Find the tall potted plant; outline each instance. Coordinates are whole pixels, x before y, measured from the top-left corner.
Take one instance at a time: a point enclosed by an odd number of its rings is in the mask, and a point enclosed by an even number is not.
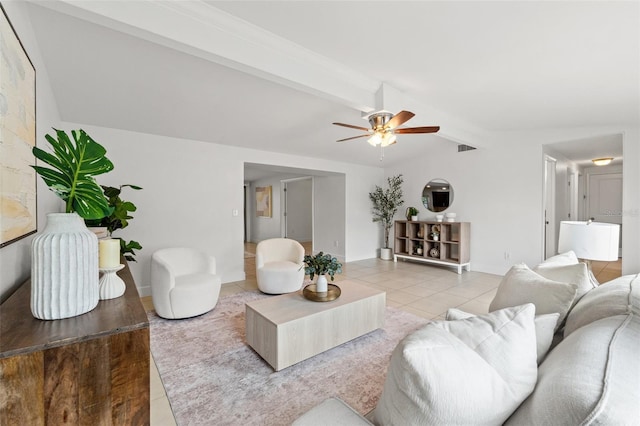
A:
[[[389,235],[395,214],[400,206],[404,203],[403,198],[402,186],[403,180],[402,174],[387,178],[388,187],[384,189],[376,185],[374,191],[369,193],[369,197],[373,205],[372,210],[373,222],[380,222],[384,230],[384,246],[381,250],[380,258],[388,261],[392,259],[392,250],[389,246]]]
[[[65,213],[51,213],[47,215],[47,224],[41,233],[34,238],[32,245],[31,309],[34,317],[48,320],[72,317],[91,311],[99,301],[98,278],[98,238],[86,228],[82,219],[99,219],[113,212],[93,176],[107,173],[113,169],[113,164],[106,156],[106,150],[82,130],[72,131],[73,142],[64,131],[55,129],[55,137],[48,135],[44,136],[52,148],[51,154],[35,146],[32,151],[36,158],[51,167],[32,166],[52,191],[65,202]]]

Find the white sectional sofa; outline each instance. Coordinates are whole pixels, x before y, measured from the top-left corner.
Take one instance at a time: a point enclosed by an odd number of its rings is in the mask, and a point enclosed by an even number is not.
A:
[[[441,425],[445,424],[468,425],[484,424],[527,425],[640,425],[640,274],[624,276],[601,285],[586,283],[582,267],[576,267],[577,259],[570,253],[557,256],[531,270],[524,265],[517,265],[505,275],[488,314],[479,316],[465,315],[451,310],[449,317],[454,321],[434,321],[406,337],[393,352],[387,374],[384,389],[376,408],[364,417],[337,398],[326,400],[296,420],[295,425]],[[557,315],[550,328],[548,319],[555,311]],[[553,281],[543,276],[552,276],[565,281]]]

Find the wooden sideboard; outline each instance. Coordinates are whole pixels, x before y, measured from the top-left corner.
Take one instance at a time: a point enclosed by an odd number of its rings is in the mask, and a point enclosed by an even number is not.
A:
[[[30,308],[30,281],[26,282],[0,306],[0,425],[150,425],[150,383],[149,372],[150,362],[149,323],[130,271],[127,266],[118,273],[127,286],[123,296],[113,299],[100,301],[95,309],[83,315],[61,320],[45,321],[33,318]]]
[[[405,221],[395,221],[394,260],[396,262],[398,258],[455,267],[460,275],[463,267],[468,271],[470,270],[470,223],[466,222]],[[437,234],[436,238],[433,233]]]

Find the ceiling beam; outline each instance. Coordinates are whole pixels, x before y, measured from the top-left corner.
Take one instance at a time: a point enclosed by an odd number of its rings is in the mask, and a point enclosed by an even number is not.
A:
[[[168,47],[271,81],[328,99],[361,111],[373,111],[375,102],[374,97],[380,82],[352,69],[214,7],[203,1],[120,1],[114,2],[61,0],[53,2],[33,2],[38,5],[113,29]]]
[[[404,109],[413,111],[426,123],[441,126],[438,136],[460,143],[481,147],[489,140],[484,131],[407,95],[387,84],[376,80],[343,64],[325,57],[221,10],[203,1],[159,1],[147,0],[110,2],[106,1],[66,0],[46,2],[31,0],[38,5],[192,55],[356,109],[366,114],[384,109],[394,113]]]

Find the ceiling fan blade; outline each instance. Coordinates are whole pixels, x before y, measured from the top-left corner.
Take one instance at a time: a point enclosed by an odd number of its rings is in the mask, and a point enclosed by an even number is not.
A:
[[[356,129],[364,131],[371,131],[371,129],[359,126],[358,126],[347,124],[335,122],[331,124]]]
[[[405,128],[393,130],[395,134],[406,134],[429,133],[434,133],[439,131],[440,127],[438,126],[433,126],[429,127],[419,127]]]
[[[368,134],[364,134],[366,135],[361,135],[347,138],[343,139],[337,140],[337,142],[341,142],[348,141],[354,139],[365,137],[368,137],[372,135]]]
[[[402,110],[388,121],[384,127],[387,129],[393,129],[401,125],[416,115],[411,112]]]

